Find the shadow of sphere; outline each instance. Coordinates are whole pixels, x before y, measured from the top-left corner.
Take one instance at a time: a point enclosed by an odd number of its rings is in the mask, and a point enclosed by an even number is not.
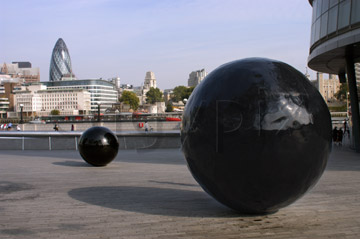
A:
[[[112,131],[105,127],[101,127],[95,126],[97,127],[92,127],[85,131],[81,136],[78,144],[79,152],[82,158],[88,163],[94,166],[105,166],[111,162],[116,156],[118,152],[119,146],[118,138]]]
[[[292,203],[303,195],[319,180],[326,166],[327,160],[331,150],[331,120],[329,111],[319,92],[304,75],[285,63],[268,59],[258,58],[249,58],[228,63],[221,66],[209,74],[195,89],[187,103],[183,117],[181,135],[182,149],[191,173],[204,190],[220,202],[237,211],[244,213],[264,214],[273,212]]]

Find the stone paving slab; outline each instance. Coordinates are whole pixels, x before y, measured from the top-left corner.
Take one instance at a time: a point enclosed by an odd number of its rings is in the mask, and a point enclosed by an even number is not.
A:
[[[179,149],[133,150],[121,150],[115,160],[106,167],[97,168],[87,165],[80,157],[77,151],[0,151],[0,238],[161,238],[359,238],[360,232],[360,155],[348,149],[335,148],[332,153],[326,171],[318,184],[305,196],[290,206],[274,214],[262,216],[254,216],[240,215],[218,203],[204,192],[193,179],[188,170]]]

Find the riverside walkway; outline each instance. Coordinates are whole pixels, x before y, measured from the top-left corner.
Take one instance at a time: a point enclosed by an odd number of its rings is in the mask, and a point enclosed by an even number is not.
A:
[[[106,167],[98,168],[87,165],[75,150],[0,150],[0,238],[82,238],[86,239],[97,238],[287,238],[359,238],[360,232],[360,156],[347,148],[334,147],[326,171],[316,186],[300,200],[274,214],[261,216],[251,216],[238,214],[215,201],[201,189],[190,174],[179,149],[120,150],[116,159]]]

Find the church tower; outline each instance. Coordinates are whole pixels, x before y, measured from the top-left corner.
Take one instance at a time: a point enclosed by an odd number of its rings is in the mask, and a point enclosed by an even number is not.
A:
[[[149,71],[147,72],[146,73],[145,79],[144,82],[144,89],[148,89],[148,91],[151,87],[156,88],[157,88],[156,84],[156,80],[155,75],[153,72]]]

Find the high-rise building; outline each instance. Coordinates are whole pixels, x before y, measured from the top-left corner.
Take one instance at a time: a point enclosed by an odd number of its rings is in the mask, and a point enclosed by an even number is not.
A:
[[[191,72],[189,75],[188,84],[189,87],[195,87],[206,77],[207,73],[204,68],[200,70]]]
[[[58,81],[62,80],[63,77],[67,78],[71,77],[69,78],[75,77],[72,70],[71,60],[69,52],[67,47],[65,43],[62,38],[59,38],[56,43],[52,52],[49,75],[49,81]]]

